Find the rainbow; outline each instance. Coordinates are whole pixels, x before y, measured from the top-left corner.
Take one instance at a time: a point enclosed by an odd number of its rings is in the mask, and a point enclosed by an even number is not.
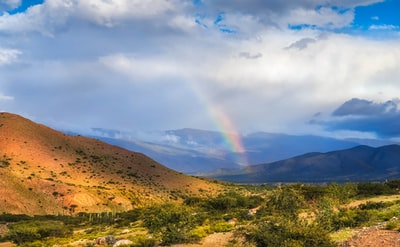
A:
[[[233,122],[229,116],[222,109],[216,105],[211,104],[211,102],[199,88],[193,87],[195,93],[196,93],[197,97],[205,106],[212,121],[216,128],[218,132],[220,132],[226,145],[229,149],[229,150],[237,155],[237,163],[242,166],[248,166],[248,160],[246,155],[246,151],[242,142],[241,134],[237,130]]]
[[[242,142],[241,135],[237,130],[234,125],[232,121],[225,112],[222,111],[215,107],[216,108],[210,108],[211,115],[214,123],[221,134],[226,144],[232,152],[238,155],[237,163],[242,166],[248,166],[248,161],[246,155],[246,151]]]

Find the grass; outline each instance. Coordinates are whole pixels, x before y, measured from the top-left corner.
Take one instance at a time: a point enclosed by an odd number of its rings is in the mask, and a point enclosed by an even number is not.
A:
[[[349,239],[357,233],[359,231],[356,229],[350,228],[346,228],[330,234],[331,239],[335,242],[340,243],[341,243]]]

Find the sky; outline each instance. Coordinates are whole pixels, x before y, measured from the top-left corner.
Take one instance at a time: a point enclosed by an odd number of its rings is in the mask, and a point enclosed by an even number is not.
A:
[[[361,137],[391,139],[400,139],[400,0],[304,0],[292,1],[270,0],[73,0],[1,0],[0,5],[0,111],[12,112],[59,129],[79,130],[84,131],[94,127],[125,130],[159,130],[193,128],[247,133],[261,131],[297,134],[312,134],[339,137]]]

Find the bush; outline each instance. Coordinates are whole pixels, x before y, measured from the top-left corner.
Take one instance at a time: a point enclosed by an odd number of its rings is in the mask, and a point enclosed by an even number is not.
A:
[[[9,230],[8,237],[9,239],[17,244],[20,244],[28,242],[32,242],[36,240],[40,240],[47,237],[64,237],[68,236],[72,234],[72,230],[65,226],[64,223],[57,221],[24,221],[16,223],[9,226]]]
[[[304,201],[303,197],[300,192],[292,188],[288,187],[278,187],[272,194],[269,199],[264,210],[268,212],[273,215],[275,214],[284,216],[289,219],[294,220],[298,218],[298,213],[302,206],[304,206]]]
[[[146,235],[136,235],[136,236],[130,239],[133,243],[129,246],[134,247],[153,247],[157,245],[157,240],[153,238],[149,237]]]
[[[361,197],[365,197],[381,195],[390,195],[396,193],[396,191],[390,187],[389,186],[388,184],[384,183],[372,183],[368,182],[370,183],[359,183],[357,186],[357,196]]]
[[[247,241],[252,242],[261,247],[268,246],[275,246],[298,247],[304,246],[311,247],[332,247],[336,245],[331,240],[327,231],[317,225],[310,225],[304,222],[297,222],[282,218],[272,217],[258,224],[246,237]]]
[[[341,209],[338,213],[334,218],[332,224],[333,224],[333,228],[337,230],[341,228],[347,227],[351,227],[351,228],[355,227],[364,226],[368,225],[369,221],[371,220],[372,214],[370,211],[366,210],[355,209],[351,209],[347,210]]]
[[[24,221],[32,219],[32,217],[24,214],[12,214],[4,213],[0,215],[0,221],[3,222],[13,222]]]
[[[211,226],[211,230],[214,232],[228,232],[234,229],[234,225],[227,222],[219,222]]]
[[[389,205],[383,202],[374,202],[368,201],[364,204],[362,204],[357,207],[362,210],[381,209],[384,208],[388,206],[389,206]]]
[[[151,231],[149,232],[160,234],[162,240],[161,241],[163,245],[168,245],[180,243],[185,243],[198,240],[191,238],[190,232],[197,226],[202,224],[203,219],[189,208],[185,206],[179,206],[172,204],[162,204],[164,205],[154,206],[144,210],[144,215],[142,216],[145,226]]]

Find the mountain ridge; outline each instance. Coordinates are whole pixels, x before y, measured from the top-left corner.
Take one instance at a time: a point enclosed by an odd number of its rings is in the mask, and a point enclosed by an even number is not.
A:
[[[400,178],[400,145],[394,144],[377,147],[372,147],[365,145],[360,145],[352,148],[322,153],[320,152],[312,152],[275,162],[250,166],[243,169],[214,175],[211,174],[210,177],[216,178],[233,182],[256,182],[260,183],[277,182],[343,182],[350,181],[354,182],[367,181],[380,181]]]

